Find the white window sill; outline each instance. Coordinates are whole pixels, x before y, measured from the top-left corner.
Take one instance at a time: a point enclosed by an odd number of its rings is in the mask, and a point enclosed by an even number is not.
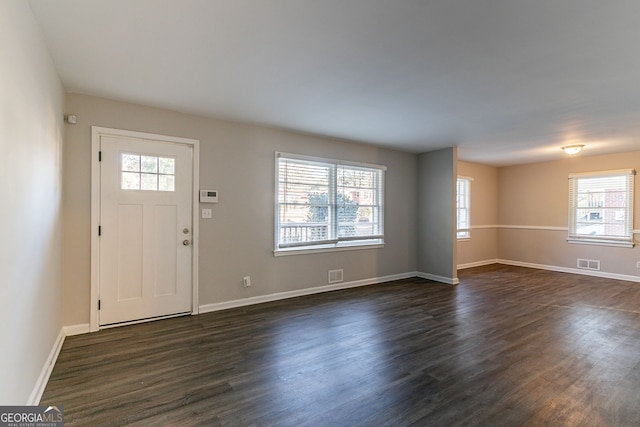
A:
[[[384,241],[377,240],[373,242],[359,243],[352,242],[335,244],[319,245],[305,246],[274,250],[274,257],[283,256],[298,255],[329,252],[357,250],[385,248]]]
[[[568,238],[567,241],[570,244],[580,244],[602,246],[632,248],[635,246],[635,242],[622,241],[608,240],[590,239]]]
[[[469,241],[472,239],[469,237],[460,237],[462,238],[457,238],[458,243],[459,242],[464,242]]]

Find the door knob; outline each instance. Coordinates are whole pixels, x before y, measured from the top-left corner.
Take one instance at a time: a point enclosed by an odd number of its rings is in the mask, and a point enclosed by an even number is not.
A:
[[[184,240],[183,243],[184,246],[188,246],[190,245],[190,241],[188,240]]]

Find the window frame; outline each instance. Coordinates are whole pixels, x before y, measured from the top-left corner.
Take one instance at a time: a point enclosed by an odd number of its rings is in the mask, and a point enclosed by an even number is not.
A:
[[[456,237],[458,241],[470,240],[471,238],[471,199],[471,184],[474,178],[466,176],[457,176],[456,185]],[[461,209],[459,205],[460,197],[458,191],[459,187],[458,186],[460,182],[464,183],[466,190],[464,199],[466,206]],[[461,228],[459,211],[463,209],[466,211],[468,224],[462,224],[466,226]]]
[[[574,244],[585,244],[624,247],[634,247],[634,234],[633,230],[634,212],[634,185],[635,169],[620,169],[618,170],[612,170],[591,172],[573,173],[569,174],[568,234],[567,242]],[[618,208],[625,211],[624,225],[624,233],[617,235],[607,235],[601,236],[589,234],[578,234],[578,209],[585,209],[585,206],[580,206],[578,200],[580,179],[601,178],[607,177],[624,177],[626,180],[624,186],[626,205]],[[601,214],[593,218],[594,221],[600,219],[603,224],[607,224]],[[595,209],[601,210],[606,213],[607,205],[592,207]],[[618,212],[613,212],[615,220]]]
[[[275,152],[275,159],[274,230],[274,247],[273,251],[275,256],[323,252],[341,250],[349,250],[379,248],[384,247],[385,191],[385,175],[387,167],[382,165],[347,161],[320,157],[280,152]],[[280,233],[281,229],[280,216],[280,159],[296,161],[303,163],[314,163],[320,166],[327,166],[331,171],[328,187],[328,228],[333,230],[328,239],[324,240],[284,244],[280,244]],[[339,167],[370,170],[377,172],[378,187],[374,190],[379,200],[378,204],[366,206],[377,210],[378,233],[369,236],[339,237],[338,222],[337,214],[339,206],[337,199],[339,185],[337,181],[337,171]]]

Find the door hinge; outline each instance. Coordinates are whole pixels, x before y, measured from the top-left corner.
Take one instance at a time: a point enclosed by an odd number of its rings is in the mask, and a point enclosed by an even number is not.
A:
[[[101,227],[99,224],[98,229],[98,235],[101,236]]]
[[[101,162],[102,158],[102,152],[100,151],[99,150],[98,157],[99,162]]]
[[[101,308],[101,300],[98,300],[98,310],[102,309]]]

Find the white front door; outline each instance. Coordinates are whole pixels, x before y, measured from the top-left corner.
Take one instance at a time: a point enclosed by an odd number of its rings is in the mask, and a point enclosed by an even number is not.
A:
[[[192,247],[193,147],[184,144],[121,136],[101,135],[100,140],[100,163],[99,254],[99,326],[183,313],[190,313],[192,309]]]

